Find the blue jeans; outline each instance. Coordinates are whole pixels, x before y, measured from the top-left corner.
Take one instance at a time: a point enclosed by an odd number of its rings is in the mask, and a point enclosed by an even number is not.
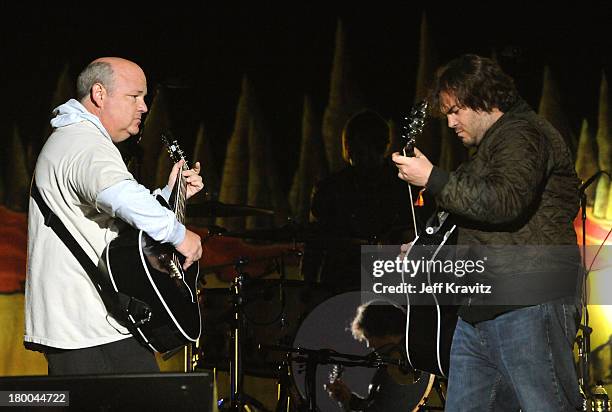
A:
[[[492,320],[480,322],[474,326],[460,319],[457,324],[452,343],[446,407],[446,412],[467,411],[521,411],[555,412],[581,410],[581,401],[573,355],[573,344],[577,330],[578,310],[574,304],[545,303],[539,305],[518,309],[501,315]]]

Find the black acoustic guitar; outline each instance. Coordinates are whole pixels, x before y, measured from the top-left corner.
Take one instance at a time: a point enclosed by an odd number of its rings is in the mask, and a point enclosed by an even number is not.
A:
[[[201,322],[197,291],[199,272],[199,264],[195,261],[186,271],[181,267],[185,259],[169,244],[163,244],[154,240],[141,230],[131,229],[123,232],[108,244],[102,255],[100,267],[110,280],[114,292],[131,298],[129,306],[133,306],[138,314],[130,315],[131,329],[134,335],[153,350],[162,353],[176,349],[198,339],[201,332]],[[189,169],[186,160],[178,174],[169,205],[160,195],[158,201],[174,212],[181,224],[185,222],[186,184],[182,172]],[[170,141],[162,134],[162,139],[166,145],[169,153],[174,162],[184,159],[184,154],[176,141]]]
[[[440,376],[448,376],[451,343],[457,320],[457,306],[446,304],[447,300],[441,301],[432,288],[432,293],[419,295],[417,304],[411,301],[411,296],[407,294],[407,323],[406,336],[407,360],[412,368]],[[424,225],[417,225],[415,217],[415,229],[416,237],[410,244],[410,248],[406,255],[407,259],[428,261],[442,258],[440,254],[449,251],[443,247],[453,243],[456,236],[456,228],[447,212],[436,210],[434,214],[428,218]],[[427,101],[422,101],[415,105],[408,116],[404,120],[401,131],[401,136],[405,141],[404,156],[415,157],[414,149],[416,138],[422,131],[425,121],[427,110]],[[431,286],[433,282],[430,273],[419,273],[420,278],[425,280]],[[416,216],[413,207],[412,214]],[[421,226],[420,231],[416,226]]]

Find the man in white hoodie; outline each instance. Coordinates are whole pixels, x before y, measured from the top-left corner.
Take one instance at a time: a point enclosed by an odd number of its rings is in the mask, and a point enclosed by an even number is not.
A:
[[[92,261],[97,263],[102,251],[126,223],[145,232],[158,242],[170,242],[185,258],[185,269],[202,256],[201,238],[180,223],[172,212],[159,204],[148,189],[138,183],[127,169],[115,144],[138,133],[142,115],[148,111],[144,99],[147,92],[146,77],[141,68],[131,61],[114,57],[106,57],[93,61],[80,74],[77,81],[77,100],[73,99],[55,109],[51,124],[55,128],[38,156],[34,177],[43,200],[64,224]],[[26,285],[25,336],[26,347],[44,352],[48,362],[49,375],[154,372],[159,370],[152,352],[137,342],[128,331],[111,318],[91,280],[77,260],[50,227],[45,225],[43,216],[36,202],[30,198],[28,223],[28,261]],[[187,183],[187,198],[203,189],[199,162],[183,173]],[[167,186],[154,192],[168,199],[182,162],[172,168]]]

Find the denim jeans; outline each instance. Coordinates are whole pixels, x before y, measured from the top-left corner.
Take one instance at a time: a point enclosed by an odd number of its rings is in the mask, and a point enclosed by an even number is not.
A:
[[[446,412],[467,411],[492,411],[555,412],[581,410],[581,400],[572,349],[577,330],[578,310],[576,305],[553,302],[513,310],[495,318],[472,325],[460,319],[457,325],[452,341]]]

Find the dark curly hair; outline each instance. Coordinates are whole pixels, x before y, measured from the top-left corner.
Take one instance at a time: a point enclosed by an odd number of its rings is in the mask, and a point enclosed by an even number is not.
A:
[[[356,315],[351,324],[351,331],[354,338],[359,341],[363,341],[367,337],[380,337],[398,335],[402,335],[405,333],[406,319],[406,315],[403,309],[388,302],[376,301],[371,301],[361,305],[357,308]]]
[[[465,54],[451,61],[437,70],[429,98],[432,110],[443,116],[447,113],[440,113],[441,105],[440,93],[445,92],[455,97],[459,106],[490,113],[495,107],[504,113],[520,98],[513,79],[503,71],[499,65],[494,60],[472,54]]]

